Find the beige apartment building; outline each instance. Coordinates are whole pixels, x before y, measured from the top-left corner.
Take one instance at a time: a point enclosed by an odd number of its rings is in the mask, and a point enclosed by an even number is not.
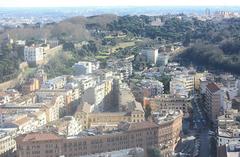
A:
[[[2,129],[4,130],[0,130],[0,157],[9,156],[7,155],[12,154],[13,150],[14,152],[16,148],[16,143],[14,138],[16,137],[16,129]]]
[[[150,147],[154,147],[159,149],[163,155],[165,157],[171,156],[171,154],[175,147],[178,141],[182,125],[182,117],[183,115],[181,111],[170,114],[167,114],[159,119],[155,116],[154,122],[144,121],[136,123],[132,123],[124,122],[119,123],[118,127],[111,131],[106,132],[96,129],[85,130],[77,136],[71,137],[66,137],[58,136],[54,134],[50,133],[44,133],[38,132],[22,135],[16,138],[17,146],[17,157],[48,157],[52,156],[77,157],[83,155],[93,154],[97,153],[114,151],[124,149],[139,147],[143,148],[145,150]]]
[[[83,105],[79,106],[75,114],[75,118],[82,124],[84,129],[90,128],[93,127],[100,127],[100,125],[104,129],[108,130],[117,126],[119,122],[123,121],[132,122],[139,122],[144,121],[144,111],[141,105],[141,104],[136,102],[137,104],[135,108],[133,108],[131,112],[122,111],[118,112],[92,112],[91,105],[84,103]]]
[[[85,102],[79,105],[76,112],[75,113],[75,117],[79,123],[83,125],[83,128],[87,129],[93,127],[101,127],[104,129],[108,130],[113,128],[117,126],[119,122],[123,121],[130,122],[140,122],[145,120],[144,113],[145,115],[142,105],[134,99],[134,97],[130,89],[126,88],[120,88],[116,97],[116,102],[110,101],[110,103],[116,103],[116,112],[100,112],[96,111],[94,105],[89,104]]]
[[[206,87],[205,102],[205,106],[208,113],[208,117],[214,122],[216,122],[217,118],[221,115],[221,108],[223,105],[224,98],[222,90],[214,83],[209,83]]]
[[[146,107],[148,105],[150,105],[152,109],[152,111],[170,110],[182,110],[182,113],[183,111],[185,117],[187,117],[189,116],[189,112],[191,107],[191,98],[186,97],[182,96],[168,94],[164,94],[164,95],[153,97],[155,98],[144,98],[143,106]]]

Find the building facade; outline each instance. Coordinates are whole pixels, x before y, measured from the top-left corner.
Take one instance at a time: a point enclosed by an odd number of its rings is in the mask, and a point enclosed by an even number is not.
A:
[[[138,147],[142,148],[146,151],[150,147],[154,147],[160,150],[164,157],[171,156],[174,149],[179,139],[179,135],[181,130],[181,125],[182,115],[179,111],[179,116],[174,116],[170,119],[166,120],[163,122],[158,121],[157,123],[145,121],[137,123],[128,123],[124,122],[119,124],[117,129],[109,132],[105,132],[105,133],[93,130],[89,131],[85,131],[77,136],[65,138],[49,133],[33,133],[24,135],[20,135],[16,140],[17,144],[17,157],[30,157],[49,156],[53,156],[76,157],[86,155],[120,150],[125,149]]]
[[[42,47],[29,46],[25,46],[24,51],[24,57],[25,61],[26,61],[30,64],[36,65],[41,64],[43,63],[44,59],[44,48]]]
[[[224,98],[222,90],[214,83],[210,83],[206,86],[205,101],[205,107],[207,111],[208,115],[209,118],[214,122],[216,122],[217,118],[221,115],[221,107],[223,107],[223,104]]]

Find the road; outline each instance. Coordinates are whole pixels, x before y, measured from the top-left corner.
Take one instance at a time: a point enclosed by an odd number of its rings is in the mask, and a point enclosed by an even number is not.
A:
[[[209,146],[209,142],[208,129],[205,129],[205,130],[201,132],[199,137],[200,141],[200,153],[199,157],[209,157],[210,155]]]
[[[209,129],[208,127],[206,114],[205,114],[203,109],[202,108],[199,104],[197,100],[197,96],[195,96],[193,100],[192,105],[193,113],[191,118],[190,121],[192,127],[190,127],[188,133],[184,135],[183,139],[182,137],[182,142],[180,143],[175,151],[175,153],[179,153],[183,154],[179,156],[190,156],[205,157],[209,157],[210,151],[209,146],[209,134],[208,136]],[[187,140],[192,138],[189,138],[194,136],[196,138],[193,140]]]
[[[197,131],[199,135],[200,145],[199,157],[209,157],[210,152],[209,149],[209,138],[208,134],[209,130],[207,122],[206,114],[204,114],[204,111],[197,101],[197,99],[198,98],[194,97],[193,106],[193,121],[195,128]]]

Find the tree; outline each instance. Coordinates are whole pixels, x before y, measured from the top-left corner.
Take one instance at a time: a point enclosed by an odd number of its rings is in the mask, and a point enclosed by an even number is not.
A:
[[[164,87],[164,93],[167,94],[170,92],[170,85],[171,77],[166,75],[162,75],[159,79],[159,81],[163,83]]]
[[[152,147],[151,147],[147,149],[147,153],[148,157],[161,157],[161,153],[160,153],[159,149]]]
[[[190,41],[190,33],[188,32],[185,37],[183,42],[183,46],[187,47],[188,45],[189,47]]]
[[[66,51],[74,51],[75,49],[75,47],[73,43],[71,42],[67,42],[63,44],[63,50]]]
[[[148,116],[151,116],[151,112],[152,110],[150,105],[147,105],[145,108],[145,118],[146,120],[150,117]]]

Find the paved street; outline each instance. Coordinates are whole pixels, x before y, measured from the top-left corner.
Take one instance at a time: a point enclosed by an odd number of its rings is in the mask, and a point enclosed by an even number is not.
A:
[[[194,98],[193,109],[193,122],[195,122],[194,126],[195,124],[197,130],[199,134],[200,146],[199,157],[209,157],[210,152],[209,149],[209,141],[208,130],[209,132],[207,121],[206,115],[205,115],[203,110],[199,104],[198,103],[196,98]]]
[[[196,98],[194,98],[193,101],[193,114],[190,120],[191,124],[187,135],[184,135],[184,136],[181,143],[178,146],[175,152],[177,153],[181,153],[182,154],[181,156],[191,156],[205,157],[209,157],[210,152],[209,147],[209,139],[208,130],[209,132],[207,121],[206,115],[205,115],[203,110],[199,104],[198,103]],[[195,137],[195,140],[191,139],[191,137]]]
[[[207,129],[203,131],[202,132],[199,137],[200,139],[200,153],[199,157],[209,157],[210,152],[209,149],[209,142],[208,129]]]

